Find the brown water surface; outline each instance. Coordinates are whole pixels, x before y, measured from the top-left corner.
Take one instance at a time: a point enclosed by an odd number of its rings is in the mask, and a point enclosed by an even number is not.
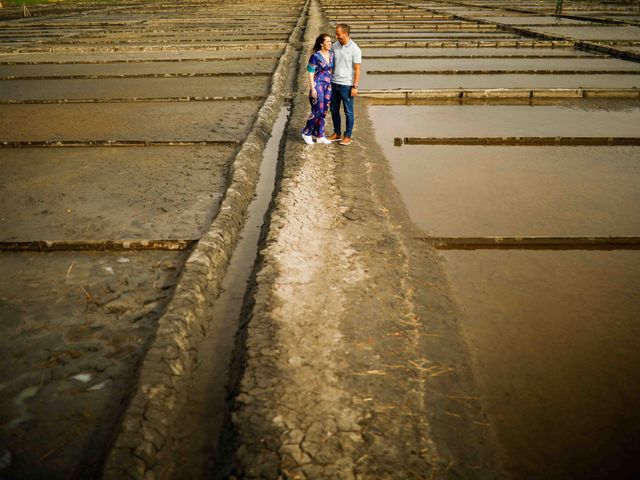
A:
[[[640,453],[640,308],[640,254],[636,251],[597,252],[571,251],[449,251],[444,254],[447,261],[445,269],[451,281],[454,293],[464,310],[462,320],[475,360],[485,408],[507,453],[509,469],[515,479],[610,479],[637,478]]]
[[[513,479],[637,479],[640,443],[640,251],[456,250],[443,252],[444,269],[461,312],[459,325],[466,334],[484,407],[506,454],[506,465]],[[492,235],[640,235],[640,152],[638,147],[571,147],[393,146],[393,137],[416,136],[452,137],[519,136],[640,136],[640,111],[634,102],[581,101],[544,105],[445,105],[398,107],[373,106],[368,109],[376,129],[376,138],[389,160],[395,181],[413,221],[426,233],[463,236]]]
[[[624,101],[609,100],[599,101],[580,100],[578,101],[560,101],[555,105],[463,105],[397,106],[375,106],[370,108],[370,113],[376,125],[377,135],[454,137],[465,136],[481,137],[486,136],[587,136],[591,137],[614,136],[640,136],[640,103],[632,100]]]
[[[413,221],[421,228],[433,234],[443,236],[543,235],[547,236],[640,235],[640,147],[585,147],[431,146],[414,146],[392,147],[388,138],[384,149],[391,152],[392,170]]]
[[[471,88],[524,88],[528,89],[545,88],[568,88],[572,89],[583,88],[640,88],[640,75],[634,74],[593,74],[586,70],[577,74],[537,74],[533,73],[517,74],[441,74],[437,75],[411,74],[368,74],[369,67],[362,69],[361,82],[368,89],[430,89]]]

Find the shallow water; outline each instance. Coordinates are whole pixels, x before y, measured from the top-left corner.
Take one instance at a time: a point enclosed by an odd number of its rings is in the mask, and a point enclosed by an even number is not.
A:
[[[507,453],[507,466],[514,479],[609,479],[635,478],[640,451],[640,351],[637,347],[640,337],[640,251],[599,252],[569,251],[447,251],[445,268],[456,298],[463,308],[462,320],[476,364],[476,369],[485,408]]]
[[[392,170],[413,221],[421,228],[437,236],[624,236],[640,235],[640,147],[581,147],[440,146],[406,146],[399,147],[386,146],[385,150],[392,150]]]
[[[551,26],[549,27],[532,27],[533,30],[554,34],[566,36],[577,39],[584,40],[640,40],[640,30],[636,27],[604,27],[600,26],[596,27],[592,26],[588,27]]]
[[[454,75],[386,74],[367,75],[368,65],[361,76],[361,84],[368,89],[424,89],[447,88],[584,88],[640,88],[640,75],[616,75],[604,74],[592,75],[587,71],[583,74],[569,74],[565,75],[555,74],[538,75],[534,74],[502,74]]]
[[[370,108],[370,113],[375,123],[377,131],[401,137],[438,136],[452,137],[469,136],[477,137],[490,136],[586,136],[590,137],[613,136],[640,136],[640,102],[605,101],[601,102],[583,100],[575,102],[560,102],[556,105],[476,105],[472,106],[458,105],[404,106],[375,106]]]
[[[626,251],[443,250],[444,269],[461,312],[460,325],[468,341],[485,410],[506,455],[506,466],[513,479],[572,479],[633,478],[640,453],[640,313],[640,251]],[[392,146],[395,136],[475,137],[500,136],[640,136],[639,108],[632,102],[583,100],[542,106],[458,105],[370,107],[369,111],[376,130],[376,138],[389,159],[395,182],[412,219],[424,232],[443,236],[510,235],[640,235],[640,147],[566,147]]]
[[[379,48],[369,47],[362,47],[363,61],[367,61],[363,65],[368,65],[367,57],[376,55],[381,55],[390,56],[395,58],[410,55],[433,56],[449,56],[454,57],[463,55],[466,56],[473,55],[494,56],[496,57],[514,55],[535,55],[556,56],[569,54],[588,58],[594,55],[583,51],[566,48],[510,48],[502,47],[448,48],[426,47],[422,48],[416,47]]]
[[[248,209],[247,219],[240,239],[235,249],[222,285],[220,296],[216,299],[210,321],[209,331],[199,347],[198,367],[189,395],[189,404],[184,413],[182,422],[176,435],[182,439],[175,459],[180,459],[171,478],[179,479],[190,478],[208,479],[216,476],[211,465],[221,448],[219,434],[222,430],[226,407],[224,402],[233,365],[232,356],[237,333],[243,320],[242,310],[257,252],[259,237],[266,212],[273,193],[280,142],[289,116],[289,108],[283,106],[273,127],[272,134],[264,150],[255,197]]]
[[[640,63],[636,63],[613,58],[593,58],[585,57],[572,59],[560,58],[479,58],[475,59],[471,58],[419,59],[396,58],[390,59],[366,59],[365,70],[370,71],[374,70],[391,71],[423,71],[446,70],[513,70],[523,71],[532,70],[580,70],[584,71],[597,70],[611,70],[640,71]]]

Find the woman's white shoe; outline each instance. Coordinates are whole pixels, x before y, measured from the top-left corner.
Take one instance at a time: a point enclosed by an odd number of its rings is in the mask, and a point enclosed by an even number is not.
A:
[[[309,135],[302,134],[302,137],[306,144],[312,145],[314,143],[313,141],[313,137]]]
[[[324,136],[322,137],[318,137],[317,139],[317,143],[324,144],[331,144],[332,142],[325,137]]]

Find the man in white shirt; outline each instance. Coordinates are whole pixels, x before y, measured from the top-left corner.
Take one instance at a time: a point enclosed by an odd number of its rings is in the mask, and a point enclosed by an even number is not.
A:
[[[357,96],[360,76],[360,68],[362,59],[360,47],[350,38],[350,27],[345,24],[337,24],[336,29],[336,35],[337,41],[333,43],[331,48],[335,55],[332,82],[331,113],[335,132],[328,139],[332,141],[340,141],[340,145],[347,146],[352,143],[352,136],[355,118],[354,113],[354,98]],[[346,118],[346,129],[343,137],[341,126],[340,106],[342,102]]]

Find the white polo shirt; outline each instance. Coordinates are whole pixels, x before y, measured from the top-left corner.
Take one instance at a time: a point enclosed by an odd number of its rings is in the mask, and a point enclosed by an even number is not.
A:
[[[353,85],[354,79],[354,64],[361,64],[362,60],[361,51],[357,44],[351,39],[344,47],[339,41],[334,42],[331,48],[335,56],[335,64],[333,73],[332,82],[337,84],[350,86]]]

